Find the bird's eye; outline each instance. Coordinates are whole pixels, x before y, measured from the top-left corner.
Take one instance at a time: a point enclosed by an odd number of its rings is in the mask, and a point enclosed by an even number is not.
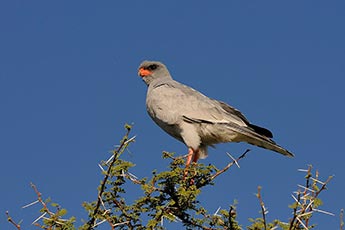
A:
[[[148,67],[147,69],[152,71],[153,70],[157,69],[158,67],[158,65],[154,64],[153,64],[149,66]]]

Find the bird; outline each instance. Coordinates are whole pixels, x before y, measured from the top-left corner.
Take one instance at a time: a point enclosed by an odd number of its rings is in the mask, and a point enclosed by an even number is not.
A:
[[[186,162],[186,168],[193,162],[206,158],[208,154],[208,147],[214,147],[217,143],[238,142],[245,142],[263,148],[274,151],[288,157],[293,157],[294,154],[277,144],[272,140],[273,136],[272,132],[265,128],[252,124],[240,111],[224,102],[210,98],[198,91],[173,79],[165,65],[158,61],[144,61],[139,65],[138,74],[147,85],[146,104],[146,108],[149,115],[156,124],[171,136],[184,143],[188,147],[188,152]]]

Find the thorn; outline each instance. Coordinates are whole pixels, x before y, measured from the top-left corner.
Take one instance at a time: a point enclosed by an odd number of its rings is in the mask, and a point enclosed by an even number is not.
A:
[[[311,212],[308,212],[298,215],[298,217],[302,217],[313,213],[313,211],[309,211]]]
[[[300,206],[301,204],[294,195],[291,194],[292,197]]]
[[[296,171],[303,172],[308,172],[310,170],[306,169],[299,169]]]
[[[102,214],[103,216],[111,211],[109,210],[111,209],[109,209],[105,210]]]
[[[218,213],[221,208],[220,206],[219,206],[215,213],[212,215],[217,216],[221,216],[219,215],[218,214]]]
[[[103,220],[97,223],[95,223],[93,227],[95,227],[107,221],[106,219]]]
[[[32,226],[34,224],[42,218],[48,213],[46,212],[44,212],[44,213],[32,222]]]
[[[54,223],[58,223],[58,224],[62,225],[65,223],[59,221],[66,221],[66,219],[61,219],[55,220],[51,218],[43,217],[43,219],[50,221],[54,221]]]
[[[316,179],[312,177],[309,179],[311,179],[316,182],[320,183],[322,185],[326,184],[325,183]]]
[[[100,201],[102,206],[103,206],[104,210],[106,210],[106,208],[102,199],[99,195],[98,197]]]
[[[314,200],[312,200],[307,206],[305,209],[306,210],[310,208],[310,207],[314,202]]]
[[[239,169],[240,167],[240,166],[237,161],[230,153],[226,152],[228,156],[232,159],[237,166]]]
[[[39,200],[37,200],[33,202],[23,206],[22,209],[23,207],[23,209],[33,205],[39,202]]]
[[[314,211],[325,214],[333,216],[334,216],[336,215],[330,212],[325,211],[318,209],[313,208],[313,212]]]
[[[172,214],[174,216],[175,220],[173,221],[177,222],[181,222],[182,224],[182,220],[178,217],[176,215]]]
[[[64,224],[63,222],[55,221],[55,223],[57,223],[61,225],[65,225]]]
[[[136,137],[136,135],[124,142],[125,145],[129,143],[130,142],[134,141],[134,140]]]
[[[300,198],[302,199],[304,200],[309,198],[308,197],[310,194],[311,193],[307,193]]]
[[[127,172],[129,176],[133,178],[138,179],[138,177],[133,174],[129,172]]]
[[[300,223],[306,230],[309,230],[301,220],[297,217],[296,218]]]
[[[106,172],[103,167],[99,164],[98,165],[102,171],[102,172]]]
[[[113,153],[110,158],[104,163],[107,164],[114,158],[114,157]]]
[[[308,188],[304,186],[298,184],[297,186],[304,189],[312,192],[317,192],[315,190]]]
[[[113,225],[113,227],[114,227],[127,224],[128,222],[129,224],[129,221],[125,221],[125,222],[118,223]]]

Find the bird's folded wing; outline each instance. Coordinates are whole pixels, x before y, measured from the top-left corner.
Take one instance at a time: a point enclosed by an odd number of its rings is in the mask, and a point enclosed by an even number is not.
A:
[[[197,121],[207,123],[234,123],[241,126],[249,124],[248,120],[237,110],[223,102],[212,99],[189,87],[174,81],[159,86],[155,90],[158,95],[153,103],[148,102],[153,109],[156,117],[169,123],[174,123],[182,116]]]

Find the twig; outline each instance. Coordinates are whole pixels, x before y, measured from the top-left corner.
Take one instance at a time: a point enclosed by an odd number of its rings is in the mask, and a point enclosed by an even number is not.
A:
[[[38,200],[42,205],[44,209],[45,212],[49,214],[50,218],[51,217],[54,215],[49,209],[46,204],[43,200],[42,198],[42,194],[38,191],[37,187],[32,183],[31,182],[31,186],[35,192],[37,196]]]
[[[211,176],[209,180],[211,181],[215,179],[215,178],[229,169],[232,165],[237,164],[238,164],[237,162],[241,159],[245,157],[246,155],[250,150],[251,149],[247,149],[241,156],[236,159],[235,159],[231,162],[225,167],[222,169],[218,171],[213,175]]]
[[[121,202],[116,199],[117,198],[113,196],[112,199],[113,203],[120,209],[124,216],[128,219],[132,218],[131,217],[127,212],[121,203]],[[130,222],[126,223],[129,225],[130,225]]]
[[[262,199],[261,192],[261,188],[262,187],[258,186],[258,192],[257,197],[259,200],[261,208],[261,210],[263,218],[264,229],[267,230],[266,217],[267,209],[265,207],[264,203]]]
[[[174,157],[176,156],[173,156],[169,155],[169,152],[164,151],[163,154],[163,155],[166,154],[165,156],[170,159],[175,160],[185,159],[190,155],[188,154],[187,154]]]
[[[344,230],[344,209],[341,209],[340,214],[340,230]]]
[[[18,224],[13,220],[9,214],[9,213],[10,212],[6,211],[7,221],[11,223],[13,225],[14,225],[17,230],[20,230],[21,228],[20,224]]]
[[[317,198],[318,196],[321,192],[322,191],[326,189],[326,186],[330,181],[333,177],[334,176],[329,176],[327,180],[326,180],[322,186],[316,193],[314,197]]]
[[[233,215],[235,218],[236,214],[236,211],[232,205],[231,204],[229,211],[229,230],[233,230],[234,228],[233,217],[232,219]]]
[[[197,222],[192,219],[189,219],[189,214],[187,214],[187,216],[185,211],[180,211],[184,209],[183,207],[180,207],[179,196],[176,192],[174,188],[170,189],[172,188],[167,187],[164,192],[165,193],[169,196],[172,201],[174,201],[174,205],[172,206],[170,205],[164,208],[164,210],[157,218],[154,218],[158,221],[159,219],[160,221],[167,209],[169,213],[174,215],[176,217],[186,226],[190,227],[194,227],[196,229],[211,230],[215,229],[214,228],[203,226]]]

